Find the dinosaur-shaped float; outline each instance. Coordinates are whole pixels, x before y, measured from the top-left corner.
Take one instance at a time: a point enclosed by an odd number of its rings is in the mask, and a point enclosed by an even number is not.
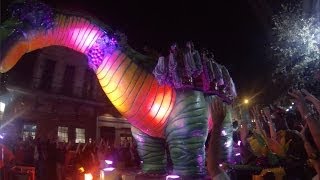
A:
[[[171,83],[164,83],[154,76],[152,72],[148,71],[136,62],[137,56],[141,57],[140,64],[145,59],[121,41],[121,37],[109,28],[90,17],[63,12],[55,11],[43,3],[27,1],[15,4],[12,9],[12,16],[1,24],[0,31],[1,48],[0,71],[2,73],[9,71],[25,53],[51,46],[63,46],[87,55],[88,64],[95,72],[102,88],[107,96],[115,107],[132,125],[132,133],[138,145],[139,154],[143,162],[143,171],[147,173],[166,173],[166,157],[165,146],[168,145],[175,173],[181,176],[200,177],[206,174],[205,163],[205,143],[209,128],[208,102],[215,94],[221,97],[227,102],[231,102],[235,96],[234,89],[230,87],[233,83],[225,68],[214,63],[211,69],[211,78],[207,79],[214,88],[196,85],[178,87]],[[208,73],[208,61],[202,61],[203,68]],[[161,69],[160,59],[158,65],[154,71]],[[199,60],[208,60],[208,58],[197,56]],[[170,53],[168,59],[175,57],[174,53]],[[206,77],[202,72],[202,76],[198,72],[198,77]],[[230,112],[227,121],[231,121]],[[170,69],[169,64],[163,68]],[[223,79],[225,85],[219,83]],[[207,82],[204,78],[200,81]]]

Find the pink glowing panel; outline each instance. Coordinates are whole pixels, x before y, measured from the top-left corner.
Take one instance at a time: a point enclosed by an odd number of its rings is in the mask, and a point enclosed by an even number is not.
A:
[[[98,30],[94,28],[91,28],[83,27],[81,28],[76,28],[71,30],[72,32],[73,30],[71,39],[68,43],[73,46],[73,49],[76,49],[83,53],[88,48],[90,48],[97,39],[99,37],[98,34]]]
[[[240,153],[236,153],[235,156],[240,156],[241,154]]]
[[[109,165],[113,164],[113,161],[109,160],[105,160],[105,163]]]
[[[114,170],[116,168],[110,167],[106,168],[104,168],[103,171],[105,171],[110,172]]]
[[[178,179],[180,177],[177,175],[168,175],[167,177],[166,175],[166,180],[174,179]]]

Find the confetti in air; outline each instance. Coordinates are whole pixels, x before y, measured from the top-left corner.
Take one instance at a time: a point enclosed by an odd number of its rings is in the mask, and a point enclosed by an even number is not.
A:
[[[280,75],[287,79],[296,79],[291,85],[295,88],[299,88],[309,86],[319,86],[319,81],[316,80],[317,75],[320,68],[320,21],[319,16],[313,15],[305,15],[302,7],[298,5],[282,5],[282,11],[278,14],[273,16],[273,21],[274,25],[273,30],[274,40],[270,47],[274,51],[277,63],[277,67],[275,70],[274,76],[277,81]]]

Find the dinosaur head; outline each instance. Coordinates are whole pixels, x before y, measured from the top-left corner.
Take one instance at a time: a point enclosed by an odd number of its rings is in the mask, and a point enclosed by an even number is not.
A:
[[[28,35],[35,31],[45,29],[49,29],[53,27],[54,23],[53,10],[43,3],[35,1],[27,0],[29,1],[15,1],[10,5],[8,9],[10,13],[10,17],[0,25],[0,41],[2,45],[1,47],[0,62],[0,72],[2,73],[10,70],[25,53],[29,52]]]

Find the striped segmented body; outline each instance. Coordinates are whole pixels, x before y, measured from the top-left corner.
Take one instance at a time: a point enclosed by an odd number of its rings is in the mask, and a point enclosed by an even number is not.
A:
[[[24,54],[42,48],[52,46],[64,46],[84,54],[88,56],[88,63],[95,71],[101,86],[107,96],[113,104],[126,119],[133,125],[132,128],[133,135],[137,141],[139,154],[144,161],[143,168],[145,172],[165,172],[165,143],[167,143],[173,161],[175,173],[182,175],[191,175],[200,176],[205,173],[205,169],[204,144],[206,140],[208,131],[208,113],[207,111],[208,103],[205,99],[204,94],[200,91],[187,90],[185,91],[177,90],[167,85],[160,85],[153,75],[137,65],[131,59],[120,46],[115,46],[116,43],[112,38],[109,31],[99,26],[89,18],[71,15],[57,14],[54,19],[54,27],[47,29],[38,27],[19,31],[9,34],[5,40],[1,39],[1,43],[9,44],[1,47],[0,72],[5,72],[12,68]],[[2,26],[0,30],[10,30],[11,27]],[[8,42],[11,38],[13,42]]]
[[[97,65],[95,70],[99,81],[105,93],[113,104],[119,111],[131,124],[140,129],[148,135],[156,137],[164,137],[164,129],[167,118],[172,109],[175,99],[176,93],[172,87],[160,85],[154,77],[154,76],[135,64],[125,53],[117,48],[101,57],[100,65]],[[1,71],[4,72],[14,65],[25,53],[41,48],[55,45],[58,46],[64,46],[87,55],[90,49],[94,49],[99,38],[106,36],[106,31],[90,21],[84,18],[59,14],[55,19],[55,26],[48,30],[31,30],[23,35],[14,46],[7,50],[2,58]]]

